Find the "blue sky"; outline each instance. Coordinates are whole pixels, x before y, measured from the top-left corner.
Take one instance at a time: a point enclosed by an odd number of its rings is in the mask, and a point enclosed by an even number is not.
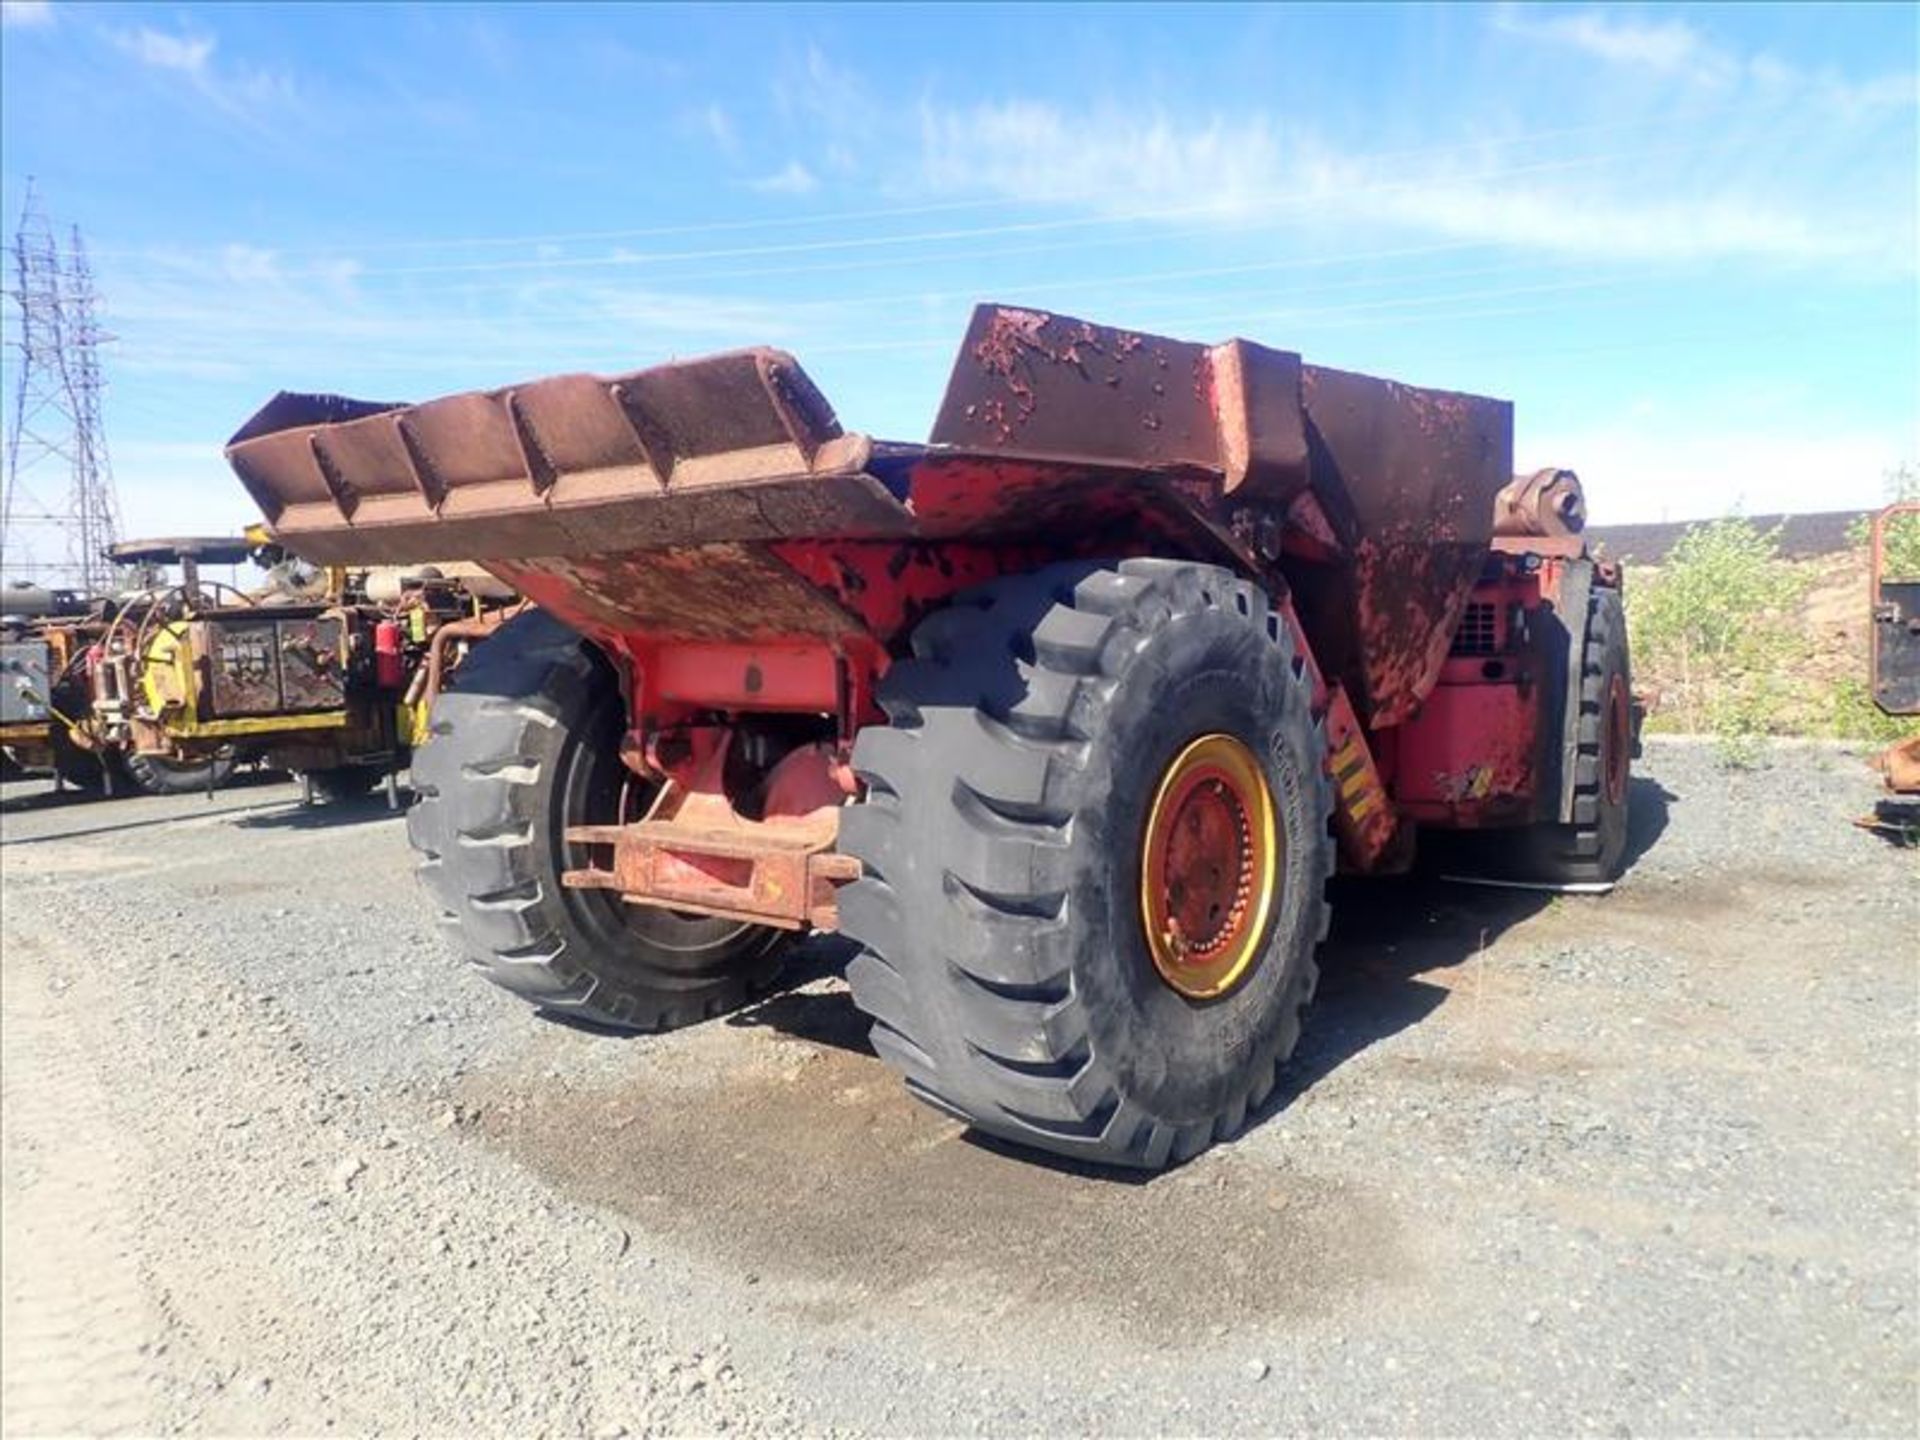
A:
[[[564,370],[612,371],[753,342],[796,351],[851,428],[908,440],[925,434],[968,306],[993,297],[1204,341],[1243,333],[1322,362],[1514,399],[1520,461],[1579,468],[1598,522],[1873,504],[1889,466],[1920,457],[1916,428],[1916,11],[1913,7],[793,8],[80,6],[8,3],[0,33],[0,200],[10,230],[31,174],[57,220],[84,227],[112,332],[106,418],[128,531],[229,529],[252,516],[217,447],[263,398],[283,386],[404,400]]]

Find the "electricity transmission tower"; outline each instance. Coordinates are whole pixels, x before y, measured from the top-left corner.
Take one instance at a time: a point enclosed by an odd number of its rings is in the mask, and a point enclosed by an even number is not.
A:
[[[100,328],[90,266],[78,227],[74,227],[63,255],[32,179],[9,258],[18,329],[11,428],[7,438],[5,489],[0,501],[0,568],[10,577],[68,586],[93,594],[109,590],[111,569],[102,552],[118,537],[119,517],[101,414],[100,346],[111,338]]]

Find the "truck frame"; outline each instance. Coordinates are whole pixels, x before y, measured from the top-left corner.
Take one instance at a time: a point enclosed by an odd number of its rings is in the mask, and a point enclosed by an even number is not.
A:
[[[1327,368],[1245,340],[1202,346],[1013,306],[976,309],[928,444],[889,443],[847,432],[791,355],[757,348],[605,378],[571,375],[408,406],[282,393],[238,431],[227,455],[283,545],[317,564],[398,563],[452,553],[477,561],[538,605],[476,649],[434,708],[409,827],[424,879],[458,944],[491,979],[551,1010],[637,1030],[687,1024],[741,1003],[771,983],[791,939],[837,929],[860,945],[847,974],[879,1055],[921,1099],[989,1133],[1084,1160],[1158,1169],[1233,1134],[1267,1102],[1314,990],[1332,874],[1404,871],[1423,829],[1504,830],[1512,873],[1551,883],[1610,881],[1623,866],[1634,723],[1619,569],[1587,553],[1580,483],[1569,471],[1514,477],[1509,405]]]

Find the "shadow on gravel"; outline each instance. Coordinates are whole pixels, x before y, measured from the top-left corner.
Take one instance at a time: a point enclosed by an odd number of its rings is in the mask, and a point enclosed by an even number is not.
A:
[[[821,979],[841,976],[858,948],[843,936],[820,937],[804,945],[783,973],[775,994],[727,1018],[728,1025],[740,1028],[765,1028],[868,1058],[877,1059],[868,1039],[869,1021],[854,1006],[849,992],[843,989],[822,991],[803,988]]]
[[[64,788],[56,790],[51,779],[45,779],[29,792],[0,796],[0,814],[27,813],[109,803],[116,801],[171,798],[192,799],[191,795],[180,797],[152,797],[124,779],[111,797],[101,792]],[[286,783],[287,777],[282,771],[255,770],[233,775],[213,792],[215,799],[233,792],[239,792]],[[8,780],[8,786],[35,784],[34,779],[23,781]]]
[[[727,1018],[727,1025],[739,1028],[765,1028],[879,1063],[868,1038],[869,1020],[855,1006],[846,989],[804,989],[815,980],[840,976],[858,949],[852,942],[834,937],[806,946],[807,954],[782,976],[784,990]],[[961,1141],[984,1152],[1042,1166],[1064,1175],[1137,1185],[1153,1180],[1153,1175],[1126,1168],[1092,1165],[1025,1149],[968,1129]]]
[[[806,992],[801,988],[820,980],[842,976],[857,947],[838,935],[819,935],[801,942],[767,993],[726,1017],[724,1024],[738,1028],[764,1028],[875,1060],[876,1056],[867,1040],[868,1024],[844,990],[826,993]],[[626,1040],[642,1038],[647,1032],[615,1026],[562,1011],[536,1008],[535,1017],[548,1024],[589,1035]]]
[[[854,948],[842,939],[800,946],[780,991],[730,1017],[729,1026],[769,1031],[774,1043],[749,1045],[701,1026],[630,1050],[633,1062],[588,1085],[553,1085],[541,1068],[509,1067],[470,1078],[481,1137],[563,1189],[624,1218],[632,1233],[716,1255],[748,1277],[786,1279],[760,1292],[770,1312],[803,1324],[862,1324],[879,1298],[898,1294],[919,1313],[964,1328],[1011,1315],[1051,1322],[1083,1305],[1097,1307],[1101,1323],[1146,1345],[1251,1318],[1339,1314],[1356,1294],[1407,1282],[1414,1261],[1391,1189],[1299,1150],[1227,1147],[1155,1177],[1083,1166],[1001,1146],[908,1099],[866,1044],[866,1023],[837,979]],[[1425,873],[1402,880],[1340,884],[1315,1015],[1264,1119],[1372,1044],[1426,1020],[1450,993],[1441,976],[1553,900],[1548,893],[1459,886]],[[1635,858],[1659,836],[1670,796],[1656,787],[1636,789]]]
[[[223,786],[203,804],[196,804],[195,796],[175,797],[118,797],[151,801],[171,798],[177,807],[157,816],[127,809],[118,812],[123,815],[141,814],[144,818],[128,818],[112,823],[21,837],[0,837],[0,846],[19,847],[89,838],[164,826],[211,817],[230,816],[245,817],[263,802],[257,799],[241,799],[236,803],[220,803],[233,792],[281,784],[284,778],[276,775],[260,780],[249,778]],[[31,811],[59,811],[81,802],[96,803],[103,798],[95,795],[56,797],[48,790],[45,803],[36,803],[41,797],[27,797],[22,803],[0,802],[0,814],[9,815]],[[97,812],[104,818],[117,813],[110,807]],[[246,818],[236,823],[247,824]]]
[[[593,1085],[558,1085],[521,1069],[490,1073],[468,1081],[479,1136],[564,1190],[623,1218],[612,1252],[675,1240],[767,1286],[754,1292],[775,1316],[807,1325],[864,1323],[879,1298],[896,1294],[931,1321],[970,1327],[1014,1313],[1057,1317],[1062,1307],[1097,1306],[1106,1325],[1148,1344],[1247,1317],[1328,1315],[1353,1291],[1391,1282],[1408,1271],[1397,1214],[1389,1199],[1353,1178],[1295,1163],[1276,1167],[1218,1151],[1207,1163],[1152,1177],[1072,1166],[974,1139],[956,1123],[909,1099],[859,1039],[866,1026],[842,993],[813,994],[815,987],[774,997],[734,1020],[822,1042],[747,1044],[697,1029],[654,1041],[625,1073]]]
[[[1335,880],[1332,929],[1320,953],[1321,980],[1309,1024],[1261,1119],[1284,1107],[1339,1066],[1373,1044],[1420,1022],[1448,998],[1451,989],[1419,977],[1466,963],[1510,929],[1545,909],[1556,897],[1552,892],[1474,886],[1440,878],[1453,865],[1472,862],[1473,847],[1445,843],[1457,837],[1442,836],[1427,844],[1420,866],[1410,876],[1377,880]],[[1666,830],[1670,805],[1680,798],[1653,779],[1632,779],[1625,860],[1627,876]]]
[[[1466,963],[1511,928],[1544,909],[1555,897],[1545,892],[1469,887],[1423,872],[1402,878],[1381,880],[1336,880],[1333,887],[1333,924],[1319,953],[1320,983],[1299,1046],[1282,1072],[1271,1100],[1250,1123],[1259,1123],[1287,1106],[1343,1064],[1375,1044],[1420,1023],[1449,999],[1451,988],[1420,977]]]
[[[1920,800],[1897,797],[1877,800],[1871,814],[1854,822],[1896,848],[1905,849],[1920,847]]]
[[[1249,1118],[1249,1128],[1262,1123],[1365,1049],[1422,1021],[1449,998],[1450,988],[1419,977],[1462,964],[1554,901],[1551,892],[1476,887],[1443,880],[1439,872],[1460,858],[1454,847],[1433,846],[1435,852],[1413,875],[1379,880],[1335,880],[1332,929],[1319,954],[1321,979],[1307,1027],[1269,1102]],[[844,989],[808,989],[811,981],[842,974],[856,947],[834,936],[807,944],[781,979],[782,990],[728,1018],[731,1027],[765,1028],[871,1059],[867,1022]],[[1626,862],[1629,871],[1665,831],[1670,803],[1679,798],[1652,779],[1636,778],[1632,782]],[[1152,1178],[1136,1171],[1085,1164],[1032,1152],[969,1131],[966,1140],[980,1148],[1073,1175],[1136,1185]]]
[[[283,808],[248,816],[236,822],[238,826],[249,829],[304,830],[330,829],[403,816],[415,799],[412,790],[404,784],[400,787],[399,809],[390,809],[383,788],[369,795],[341,800],[316,799],[312,805],[303,805],[296,801]]]
[[[97,792],[64,789],[56,790],[49,781],[38,784],[33,790],[0,798],[0,814],[28,813],[97,803],[108,798]],[[10,781],[9,785],[24,785],[35,784],[34,780]]]
[[[1668,790],[1658,781],[1645,777],[1635,777],[1630,780],[1629,799],[1629,824],[1625,858],[1626,871],[1629,875],[1633,868],[1658,840],[1668,826],[1670,805],[1682,797]]]

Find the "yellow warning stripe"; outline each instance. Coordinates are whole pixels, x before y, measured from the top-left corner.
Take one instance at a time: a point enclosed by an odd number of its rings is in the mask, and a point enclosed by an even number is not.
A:
[[[1342,806],[1351,822],[1360,824],[1384,805],[1384,796],[1361,736],[1354,732],[1332,752],[1329,768],[1338,785]]]

